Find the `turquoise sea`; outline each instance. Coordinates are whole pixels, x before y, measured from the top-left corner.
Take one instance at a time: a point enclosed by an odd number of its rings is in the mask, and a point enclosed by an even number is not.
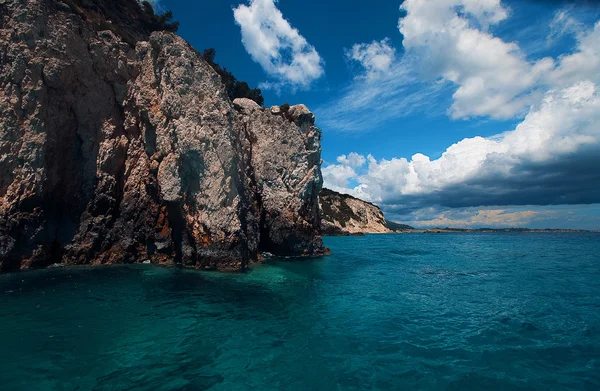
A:
[[[270,259],[263,265],[246,274],[220,274],[143,266],[59,269],[0,275],[0,390],[34,390],[378,390],[600,390],[600,234],[553,233],[483,234],[418,234],[325,238],[334,255],[325,258],[304,260]]]

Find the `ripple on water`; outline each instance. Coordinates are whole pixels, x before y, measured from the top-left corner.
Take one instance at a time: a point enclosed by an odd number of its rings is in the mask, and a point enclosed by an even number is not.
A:
[[[11,390],[245,390],[249,389],[324,390],[340,389],[525,390],[600,389],[600,239],[600,235],[554,234],[512,235],[508,234],[450,235],[383,235],[354,238],[326,238],[326,245],[333,250],[333,256],[299,262],[270,258],[264,265],[244,274],[219,274],[145,266],[86,269],[60,269],[0,276],[0,347],[11,355],[1,354],[0,388]]]

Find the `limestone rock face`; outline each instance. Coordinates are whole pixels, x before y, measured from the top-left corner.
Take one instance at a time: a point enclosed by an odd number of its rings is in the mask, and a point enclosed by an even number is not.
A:
[[[322,187],[320,130],[314,126],[314,116],[307,108],[301,115],[288,117],[272,114],[272,110],[255,107],[248,109],[242,99],[236,99],[233,105],[242,109],[236,125],[245,132],[251,161],[246,165],[254,170],[250,174],[256,199],[261,205],[260,224],[262,228],[261,241],[261,249],[278,254],[311,254],[322,250],[322,242],[312,239],[320,235],[320,223],[318,197]],[[305,108],[304,104],[290,107],[290,112],[297,107]]]
[[[184,40],[168,32],[147,32],[133,22],[140,6],[134,1],[75,0],[63,2],[52,0],[11,0],[0,3],[0,271],[49,266],[56,263],[89,264],[145,262],[177,264],[208,269],[242,269],[263,250],[290,255],[317,255],[322,253],[318,199],[322,184],[320,168],[320,131],[314,127],[314,116],[302,106],[291,120],[247,100],[230,102],[219,76]],[[108,16],[97,11],[112,12],[110,20],[96,20]]]
[[[328,189],[322,189],[320,196],[320,205],[322,213],[321,225],[323,234],[334,236],[353,235],[369,233],[388,233],[392,232],[388,227],[382,211],[377,206],[348,195],[338,193]]]

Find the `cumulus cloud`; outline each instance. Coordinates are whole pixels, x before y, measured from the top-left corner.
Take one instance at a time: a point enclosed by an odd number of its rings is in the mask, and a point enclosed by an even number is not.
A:
[[[416,154],[409,160],[405,158],[377,159],[369,154],[367,167],[360,172],[344,170],[346,158],[342,157],[336,167],[336,187],[353,178],[359,185],[345,191],[358,197],[375,202],[395,213],[405,214],[429,206],[465,207],[499,205],[535,205],[574,204],[600,202],[600,103],[600,97],[596,85],[590,81],[583,81],[569,87],[549,91],[540,106],[531,110],[524,120],[513,130],[487,138],[479,137],[467,138],[448,147],[440,158],[433,160],[422,154]]]
[[[376,78],[389,72],[396,55],[396,49],[391,46],[389,38],[386,38],[380,41],[374,41],[371,43],[354,44],[351,49],[346,49],[345,54],[348,59],[358,62],[364,69],[364,73],[363,77],[372,78]]]
[[[344,155],[342,155],[337,158],[337,162],[338,162],[343,165],[349,166],[355,168],[362,167],[366,162],[366,158],[362,155],[358,154],[354,152],[351,152],[348,156]]]
[[[322,173],[325,184],[326,183],[327,187],[333,190],[343,192],[348,192],[347,189],[349,184],[349,180],[357,177],[357,175],[353,168],[347,165],[340,164],[338,165],[330,165],[322,169]]]
[[[565,86],[581,80],[590,80],[600,85],[600,22],[597,22],[592,30],[580,30],[577,34],[577,47],[574,53],[560,56],[556,65],[548,75],[548,82],[554,85]]]
[[[600,33],[598,23],[591,31],[574,18],[573,8],[557,12],[551,26],[550,39],[569,33],[576,37],[577,45],[573,53],[554,58],[547,57],[531,62],[516,42],[506,42],[491,33],[489,29],[510,17],[510,10],[498,0],[475,1],[471,0],[433,0],[425,2],[417,0],[405,0],[401,6],[406,14],[399,22],[398,26],[403,35],[404,54],[391,62],[386,73],[376,78],[358,77],[336,98],[315,110],[323,127],[343,131],[358,131],[373,130],[385,122],[415,114],[432,116],[448,114],[455,119],[466,119],[478,117],[498,119],[523,118],[531,106],[539,103],[549,89],[568,86],[586,79],[600,84]]]
[[[454,118],[465,118],[483,116],[501,119],[505,119],[524,113],[527,107],[537,99],[536,88],[553,63],[546,58],[532,64],[528,62],[525,55],[515,42],[506,42],[489,32],[489,27],[499,23],[509,17],[509,10],[498,0],[432,0],[425,3],[418,0],[405,0],[401,6],[407,15],[399,20],[399,28],[404,37],[404,48],[421,59],[421,69],[425,77],[442,79],[450,82],[457,86],[449,113]]]
[[[242,4],[233,9],[235,21],[241,27],[242,41],[246,50],[274,81],[265,82],[260,87],[277,89],[286,86],[293,88],[306,88],[315,80],[319,78],[324,74],[323,61],[316,50],[283,16],[281,12],[275,5],[275,0],[250,0],[249,5]]]
[[[457,86],[448,114],[453,118],[489,117],[499,119],[507,119],[524,115],[528,112],[530,106],[537,103],[549,88],[565,87],[581,80],[590,80],[597,83],[600,79],[600,26],[597,22],[592,31],[586,31],[585,26],[571,15],[571,9],[564,9],[557,12],[550,26],[550,39],[566,34],[574,34],[579,42],[575,54],[563,55],[556,60],[548,57],[531,62],[516,42],[506,42],[491,33],[488,28],[508,18],[511,11],[498,0],[431,0],[426,4],[418,0],[405,0],[401,6],[407,15],[399,20],[399,30],[404,36],[404,46],[407,52],[420,59],[420,67],[425,77],[440,78]]]
[[[345,154],[339,157],[335,170],[338,190],[379,204],[387,214],[405,222],[424,220],[431,225],[461,225],[492,224],[495,217],[505,225],[526,223],[528,218],[540,219],[547,214],[508,211],[504,206],[536,205],[576,205],[600,203],[600,25],[598,21],[591,27],[577,21],[568,13],[557,13],[551,27],[551,38],[570,33],[575,39],[576,45],[564,55],[531,62],[515,42],[506,42],[492,34],[490,28],[509,17],[511,11],[496,0],[435,0],[429,1],[405,0],[401,7],[407,12],[398,25],[404,36],[405,55],[390,65],[389,73],[376,82],[364,78],[354,81],[336,102],[322,110],[325,117],[323,125],[341,129],[353,129],[380,121],[420,112],[424,113],[441,106],[437,95],[452,90],[452,97],[447,114],[454,118],[488,117],[495,118],[522,118],[513,130],[490,137],[470,137],[453,144],[436,160],[418,153],[410,158],[378,159],[370,154],[363,164],[353,163]],[[431,209],[438,213],[424,218],[417,213]],[[471,208],[467,216],[457,216],[456,211]],[[352,186],[340,186],[352,182]]]

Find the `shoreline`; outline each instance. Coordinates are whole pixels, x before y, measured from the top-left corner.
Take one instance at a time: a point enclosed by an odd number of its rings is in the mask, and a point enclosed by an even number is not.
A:
[[[435,228],[431,229],[417,229],[388,232],[366,232],[342,235],[322,235],[325,237],[359,237],[367,235],[383,235],[406,234],[438,234],[461,233],[467,234],[474,233],[600,233],[600,230],[588,230],[566,229],[536,229],[518,228],[496,229],[471,229],[449,228]]]

